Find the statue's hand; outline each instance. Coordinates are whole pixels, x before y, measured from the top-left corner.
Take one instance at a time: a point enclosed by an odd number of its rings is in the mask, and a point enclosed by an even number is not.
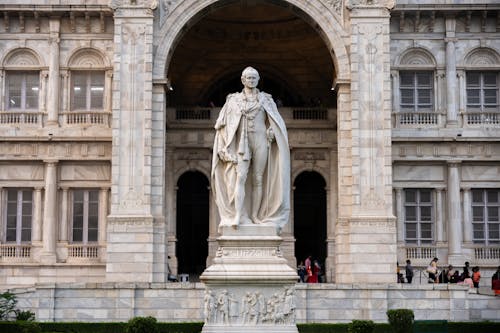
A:
[[[237,160],[236,157],[225,149],[223,149],[218,152],[218,154],[219,158],[224,162],[230,163],[237,164]]]
[[[271,127],[270,126],[267,130],[267,139],[269,143],[271,143],[275,140],[275,136],[273,131]]]

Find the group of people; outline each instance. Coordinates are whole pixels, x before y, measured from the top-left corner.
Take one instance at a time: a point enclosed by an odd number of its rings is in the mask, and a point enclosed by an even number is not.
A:
[[[299,276],[299,282],[306,283],[317,283],[324,282],[324,272],[317,259],[313,260],[311,256],[308,256],[305,260],[300,262],[297,268],[297,272]]]
[[[453,283],[467,285],[471,288],[479,288],[479,284],[481,279],[481,273],[478,265],[471,268],[469,262],[465,262],[462,273],[457,270],[451,265],[440,271],[438,269],[438,259],[436,256],[429,264],[426,269],[428,277],[428,283]],[[401,272],[398,263],[397,272],[397,279],[399,283],[412,283],[414,275],[414,269],[411,264],[411,260],[406,260],[405,273],[404,277]],[[500,265],[492,277],[492,288],[495,292],[496,295],[500,295]]]

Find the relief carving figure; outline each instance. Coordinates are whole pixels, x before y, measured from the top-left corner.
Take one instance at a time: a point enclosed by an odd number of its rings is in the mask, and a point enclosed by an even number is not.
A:
[[[215,321],[215,318],[217,306],[214,295],[213,295],[212,291],[208,290],[206,290],[204,299],[205,311],[205,322],[210,323]]]
[[[242,92],[228,95],[225,103],[221,110],[215,125],[216,134],[214,144],[211,175],[214,195],[221,218],[220,225],[236,227],[246,224],[271,225],[276,227],[278,231],[288,222],[290,206],[290,160],[287,131],[283,120],[271,95],[258,90],[257,85],[260,78],[259,73],[253,67],[247,67],[243,72],[241,78],[244,87]]]
[[[224,289],[219,295],[217,299],[217,323],[229,324],[229,301],[228,292]]]

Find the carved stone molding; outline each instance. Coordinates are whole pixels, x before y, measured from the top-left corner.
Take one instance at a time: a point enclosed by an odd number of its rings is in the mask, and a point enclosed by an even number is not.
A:
[[[394,8],[395,4],[395,0],[348,0],[347,8],[350,9],[358,7],[371,7],[369,6],[378,7],[382,7],[386,8],[390,10],[390,9]]]
[[[342,14],[342,10],[344,6],[344,0],[322,0],[325,4],[333,10],[337,15],[341,16]]]
[[[109,215],[107,221],[109,225],[152,225],[154,221],[154,218],[150,216],[123,216]]]

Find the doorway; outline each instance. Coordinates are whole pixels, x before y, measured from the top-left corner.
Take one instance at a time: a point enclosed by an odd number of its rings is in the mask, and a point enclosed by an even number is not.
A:
[[[177,193],[177,222],[176,220],[177,232],[176,254],[178,261],[178,274],[190,274],[190,280],[196,280],[206,267],[206,259],[208,255],[209,211],[209,182],[205,175],[200,172],[191,171],[183,174],[179,179],[177,184],[178,188]]]
[[[327,254],[326,238],[327,234],[326,201],[326,183],[323,177],[317,172],[302,172],[295,180],[294,184],[295,188],[294,193],[294,224],[295,250],[295,256],[298,263],[310,255],[313,259],[317,259],[323,267]]]

